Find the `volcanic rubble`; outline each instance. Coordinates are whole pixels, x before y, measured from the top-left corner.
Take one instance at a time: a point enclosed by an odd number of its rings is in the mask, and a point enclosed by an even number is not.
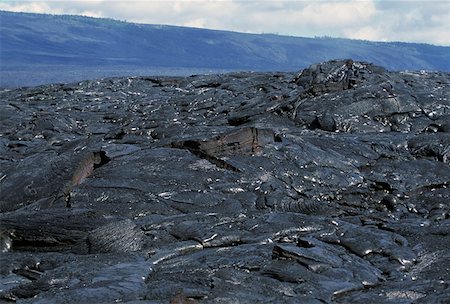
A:
[[[207,76],[114,78],[68,84],[55,84],[30,88],[4,89],[0,92],[0,243],[0,300],[21,303],[327,303],[450,303],[450,74],[434,72],[391,72],[368,63],[345,60],[336,60],[312,66],[298,73],[262,73],[244,72]]]

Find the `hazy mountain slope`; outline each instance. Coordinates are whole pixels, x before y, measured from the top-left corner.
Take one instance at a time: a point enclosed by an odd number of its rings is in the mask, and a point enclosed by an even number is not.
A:
[[[75,16],[60,16],[37,14],[14,13],[2,11],[0,17],[1,69],[5,71],[35,72],[55,66],[66,66],[70,70],[77,69],[99,70],[114,67],[125,66],[133,71],[145,68],[195,68],[237,70],[297,70],[313,63],[335,58],[349,58],[368,61],[380,64],[392,70],[433,70],[450,71],[450,47],[443,47],[419,44],[393,43],[380,43],[342,39],[290,37],[266,34],[261,35],[170,26],[136,24],[112,20]],[[9,78],[19,77],[15,74]],[[2,83],[6,82],[3,75]]]

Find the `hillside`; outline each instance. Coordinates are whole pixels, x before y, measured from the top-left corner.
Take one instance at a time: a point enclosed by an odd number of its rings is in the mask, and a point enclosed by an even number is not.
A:
[[[0,86],[16,86],[55,82],[62,82],[108,76],[161,74],[179,75],[237,70],[270,71],[294,71],[314,63],[337,58],[351,58],[381,65],[390,70],[425,70],[450,71],[450,47],[444,47],[421,44],[393,43],[383,43],[343,39],[290,37],[268,34],[248,34],[233,32],[170,26],[137,24],[105,19],[76,16],[66,16],[20,13],[0,11],[1,20],[0,31],[2,77]]]

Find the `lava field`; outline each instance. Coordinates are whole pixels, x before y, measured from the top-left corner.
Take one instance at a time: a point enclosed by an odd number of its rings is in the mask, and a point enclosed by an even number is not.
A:
[[[435,72],[391,72],[369,63],[346,60],[336,60],[314,65],[298,73],[249,72],[183,77],[140,77],[114,78],[0,91],[0,299],[6,302],[27,303],[429,303],[450,303],[450,74]]]

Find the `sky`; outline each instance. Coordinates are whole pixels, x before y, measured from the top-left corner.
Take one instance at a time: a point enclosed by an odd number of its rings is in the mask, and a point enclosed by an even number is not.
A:
[[[381,41],[397,41],[427,43],[450,46],[450,0],[311,0],[307,1],[297,0],[133,0],[129,1],[107,0],[78,0],[58,1],[54,0],[40,1],[24,0],[18,1],[0,0],[0,10],[56,14],[71,14],[110,18],[126,21],[140,23],[175,25],[253,33],[273,33],[292,36],[309,37],[323,36]]]

